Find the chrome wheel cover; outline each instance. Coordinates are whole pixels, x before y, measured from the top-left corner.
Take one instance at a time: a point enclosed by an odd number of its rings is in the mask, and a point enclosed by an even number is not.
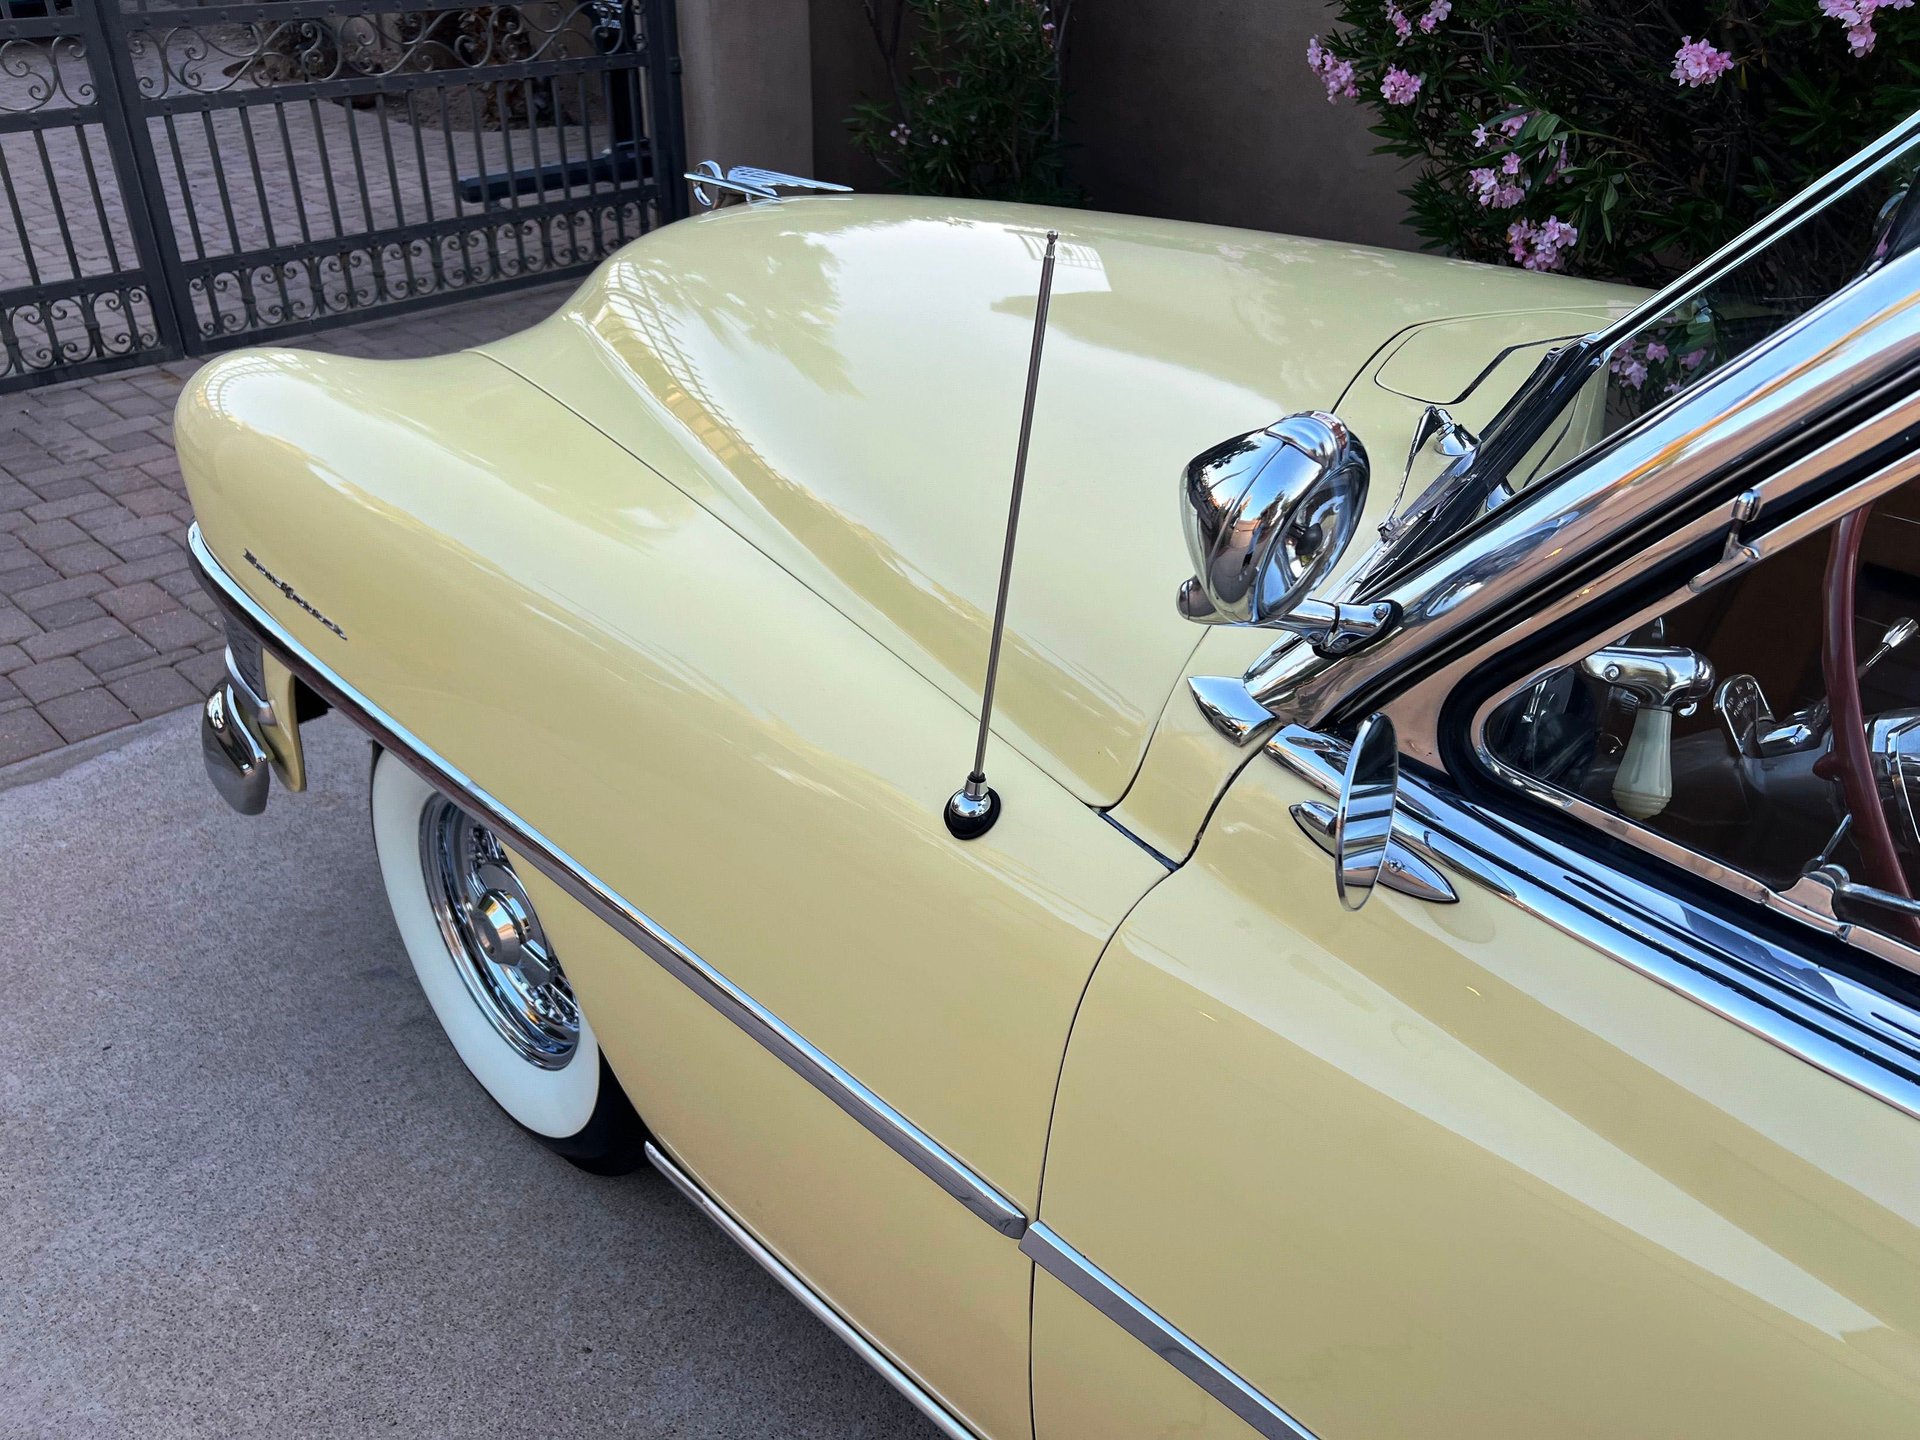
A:
[[[571,1062],[578,1048],[581,1026],[579,1007],[510,862],[495,835],[447,799],[436,794],[423,809],[420,830],[421,859],[428,898],[451,959],[472,998],[495,1031],[523,1060],[542,1069],[559,1070]]]

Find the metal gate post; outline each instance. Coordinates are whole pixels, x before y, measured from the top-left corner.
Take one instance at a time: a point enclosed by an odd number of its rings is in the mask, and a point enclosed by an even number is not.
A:
[[[665,221],[685,218],[690,208],[688,189],[682,175],[689,167],[686,152],[681,58],[678,47],[676,0],[645,0],[645,39],[651,106],[650,124],[656,205]]]
[[[148,279],[148,296],[160,345],[169,357],[195,353],[182,317],[191,315],[176,236],[140,99],[139,86],[120,9],[123,0],[90,0],[75,7],[82,14],[95,84],[108,86],[111,100],[100,106],[102,127],[118,179],[122,202],[136,252]]]

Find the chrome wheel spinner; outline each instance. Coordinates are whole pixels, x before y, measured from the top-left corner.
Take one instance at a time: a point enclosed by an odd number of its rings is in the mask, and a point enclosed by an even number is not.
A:
[[[428,897],[450,956],[473,1000],[494,1029],[524,1060],[543,1069],[559,1069],[570,1063],[579,1044],[581,1025],[579,1006],[540,925],[531,902],[496,836],[447,799],[437,796],[422,811],[420,844]]]

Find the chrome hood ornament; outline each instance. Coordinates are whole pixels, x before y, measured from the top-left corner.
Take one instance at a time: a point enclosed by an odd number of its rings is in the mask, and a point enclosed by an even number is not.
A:
[[[693,184],[692,195],[704,209],[719,208],[735,197],[750,205],[781,200],[783,190],[850,193],[852,187],[752,166],[736,166],[724,171],[718,161],[706,159],[682,177]]]

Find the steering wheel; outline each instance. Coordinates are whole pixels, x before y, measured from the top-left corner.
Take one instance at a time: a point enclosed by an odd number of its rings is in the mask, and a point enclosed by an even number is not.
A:
[[[1855,637],[1857,584],[1863,538],[1874,507],[1870,503],[1850,513],[1834,529],[1826,570],[1822,667],[1830,709],[1833,745],[1820,770],[1840,780],[1853,822],[1851,833],[1861,857],[1868,883],[1908,899],[1912,897],[1880,796],[1873,770],[1857,668]],[[1906,941],[1920,945],[1920,922],[1907,917],[1900,922]]]

